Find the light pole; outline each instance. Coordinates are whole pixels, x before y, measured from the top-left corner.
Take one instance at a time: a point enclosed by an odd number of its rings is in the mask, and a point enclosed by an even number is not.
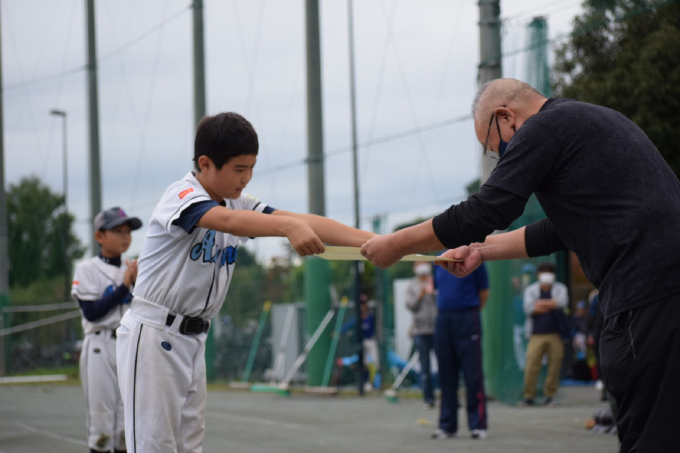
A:
[[[60,110],[54,109],[49,112],[52,115],[61,117],[62,121],[62,141],[63,139],[62,154],[63,185],[64,205],[64,214],[62,231],[65,269],[65,297],[68,301],[70,297],[70,286],[71,281],[70,270],[70,265],[68,253],[69,242],[68,231],[68,215],[67,192],[68,181],[67,158],[67,112]]]

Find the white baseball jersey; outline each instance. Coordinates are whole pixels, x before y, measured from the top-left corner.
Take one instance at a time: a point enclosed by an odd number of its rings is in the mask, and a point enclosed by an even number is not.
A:
[[[80,357],[80,376],[87,403],[87,441],[89,448],[101,451],[107,451],[123,449],[125,444],[123,403],[118,386],[116,360],[116,340],[112,335],[114,330],[119,327],[121,319],[130,307],[129,303],[117,305],[102,317],[94,321],[89,321],[83,316],[82,323],[85,334]],[[78,264],[75,270],[71,293],[74,298],[85,303],[96,301],[112,293],[122,284],[127,267],[124,260],[119,267],[106,262],[99,257],[95,256]]]
[[[168,308],[171,312],[189,317],[210,318],[218,313],[225,299],[233,271],[239,243],[249,239],[196,226],[191,233],[187,233],[183,228],[172,223],[190,206],[196,203],[211,200],[210,195],[190,171],[184,178],[170,185],[153,212],[142,247],[138,264],[138,274],[134,294],[146,300]],[[267,206],[256,198],[243,194],[237,199],[224,199],[227,208],[263,212]]]
[[[96,301],[111,293],[122,284],[127,267],[124,260],[119,267],[104,262],[100,257],[96,256],[78,264],[75,269],[71,293],[74,298],[80,301]],[[122,304],[113,308],[103,317],[95,321],[89,321],[83,317],[82,324],[85,334],[89,334],[102,329],[114,330],[120,325],[120,321],[125,312],[129,309],[130,304]]]

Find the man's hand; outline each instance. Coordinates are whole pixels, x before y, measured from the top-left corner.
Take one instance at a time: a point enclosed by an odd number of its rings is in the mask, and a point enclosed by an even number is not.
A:
[[[439,265],[455,276],[461,278],[469,275],[483,263],[483,258],[479,247],[471,246],[462,246],[455,249],[449,250],[440,256],[460,260],[456,262],[446,261],[437,261],[434,263]]]
[[[291,217],[288,225],[285,231],[286,236],[293,247],[300,256],[314,255],[316,254],[323,253],[325,249],[322,242],[311,227],[302,221]]]
[[[388,235],[378,236],[373,238],[364,243],[361,249],[361,254],[375,265],[381,269],[385,269],[391,266],[400,260],[404,255],[393,245],[393,234],[386,234]]]
[[[544,314],[549,312],[557,308],[557,302],[552,299],[539,299],[536,303],[534,311],[534,314]]]

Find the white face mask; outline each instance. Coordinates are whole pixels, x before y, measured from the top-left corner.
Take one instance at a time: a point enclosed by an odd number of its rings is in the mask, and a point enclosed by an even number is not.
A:
[[[553,273],[546,272],[538,274],[538,278],[540,284],[545,285],[552,285],[555,281],[555,274]]]
[[[422,263],[415,266],[414,271],[417,276],[423,276],[430,275],[431,273],[431,266],[426,263]]]

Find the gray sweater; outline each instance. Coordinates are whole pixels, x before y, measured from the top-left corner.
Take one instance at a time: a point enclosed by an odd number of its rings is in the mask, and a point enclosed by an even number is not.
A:
[[[421,284],[417,278],[413,278],[406,291],[406,306],[413,314],[413,331],[414,335],[429,335],[434,333],[435,327],[435,320],[437,315],[437,311],[435,294],[424,295],[421,299],[419,297],[421,290]]]

